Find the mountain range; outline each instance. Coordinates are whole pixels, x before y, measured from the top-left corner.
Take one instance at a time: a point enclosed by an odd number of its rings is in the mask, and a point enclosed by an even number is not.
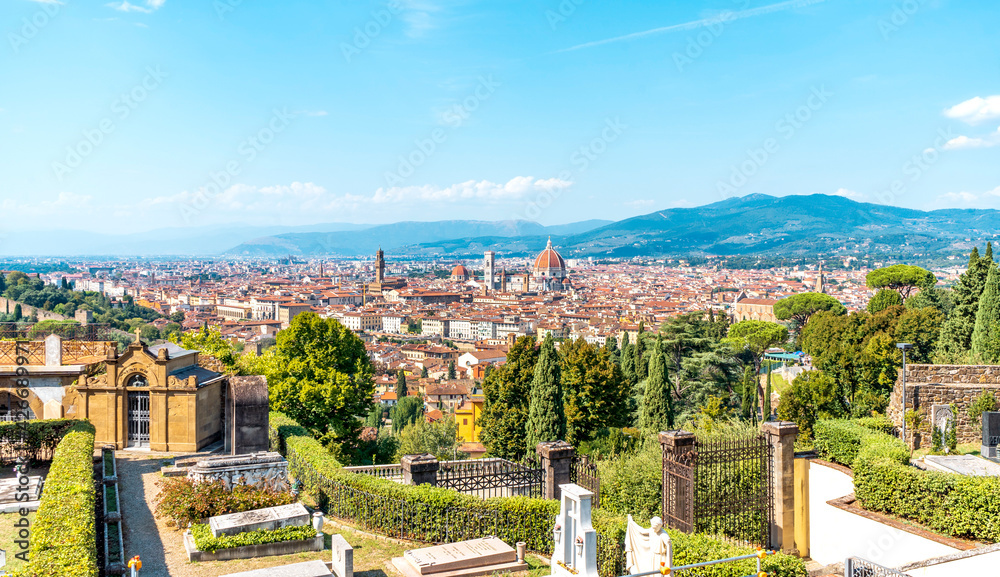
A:
[[[815,194],[777,197],[755,194],[691,208],[671,208],[619,221],[591,220],[550,227],[524,220],[490,221],[455,220],[432,222],[404,222],[376,225],[330,223],[293,227],[263,227],[239,226],[161,229],[132,235],[98,235],[76,231],[52,231],[25,236],[0,234],[0,255],[145,255],[254,257],[311,256],[355,257],[372,254],[379,246],[396,257],[478,257],[487,249],[505,256],[533,255],[542,249],[549,237],[565,257],[611,257],[708,255],[760,255],[817,256],[868,254],[941,256],[962,253],[983,240],[995,238],[1000,230],[1000,211],[989,209],[947,209],[926,211],[853,201],[845,197]]]

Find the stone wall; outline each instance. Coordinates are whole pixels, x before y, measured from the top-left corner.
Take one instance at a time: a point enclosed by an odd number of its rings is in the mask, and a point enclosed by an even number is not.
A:
[[[0,297],[0,310],[6,314],[12,314],[17,304],[21,304],[22,316],[26,318],[37,312],[38,321],[49,320],[67,320],[64,316],[59,314],[41,309],[2,297]]]
[[[923,412],[923,423],[915,432],[907,428],[908,442],[916,448],[931,445],[931,416],[932,406],[954,404],[957,410],[957,435],[959,443],[979,443],[981,439],[981,427],[979,422],[968,417],[967,408],[984,391],[990,391],[1000,399],[1000,365],[908,365],[906,372],[906,409],[914,409]],[[891,394],[887,414],[897,428],[902,426],[904,412],[901,408],[902,386],[902,369]]]

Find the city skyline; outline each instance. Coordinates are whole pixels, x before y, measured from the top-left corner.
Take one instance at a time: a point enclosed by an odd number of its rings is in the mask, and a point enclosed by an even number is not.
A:
[[[601,218],[617,220],[666,208],[707,204],[731,196],[821,193],[924,210],[947,207],[997,208],[1000,195],[990,156],[1000,140],[1000,111],[995,62],[975,55],[995,53],[1000,41],[989,34],[998,17],[985,2],[744,1],[655,5],[635,1],[617,8],[573,0],[540,4],[406,0],[320,8],[304,3],[262,7],[230,0],[192,5],[174,0],[146,0],[83,6],[72,2],[18,0],[1,7],[8,45],[1,58],[8,80],[0,90],[1,174],[5,232],[47,228],[126,233],[166,228],[239,224],[292,226],[329,222],[377,224],[409,220],[533,220],[547,225]]]

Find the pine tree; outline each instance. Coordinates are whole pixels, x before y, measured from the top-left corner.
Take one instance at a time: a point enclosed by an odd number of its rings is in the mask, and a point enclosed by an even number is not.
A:
[[[656,351],[650,360],[650,367],[645,394],[643,398],[642,417],[642,427],[648,431],[655,432],[672,429],[674,419],[673,408],[666,368],[666,360],[662,352]]]
[[[1000,271],[995,265],[990,267],[984,289],[980,299],[973,332],[971,339],[971,350],[975,358],[990,363],[997,362],[994,343],[1000,336],[1000,293]]]
[[[986,255],[980,258],[978,248],[973,248],[966,272],[962,274],[953,289],[954,307],[942,328],[937,350],[937,355],[940,360],[947,362],[959,361],[970,351],[972,338],[979,306],[979,299],[983,292],[989,270],[993,267],[992,254],[992,245],[988,243]]]
[[[559,358],[554,345],[554,340],[550,334],[543,342],[538,361],[535,366],[530,395],[526,436],[526,447],[528,454],[533,454],[538,443],[565,439],[566,431],[566,423],[560,374]]]
[[[405,372],[401,369],[397,373],[397,381],[395,391],[397,397],[397,401],[408,396],[408,392]]]

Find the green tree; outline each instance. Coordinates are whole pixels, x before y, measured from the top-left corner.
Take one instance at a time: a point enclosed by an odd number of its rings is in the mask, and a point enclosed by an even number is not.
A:
[[[566,439],[566,416],[564,412],[563,393],[560,377],[559,355],[556,351],[551,334],[546,337],[541,346],[538,361],[535,366],[531,387],[526,435],[526,449],[529,454],[533,454],[538,443]]]
[[[170,336],[175,343],[187,350],[196,350],[213,357],[222,362],[225,367],[232,371],[238,371],[238,356],[229,341],[223,337],[220,330],[203,326],[201,329],[182,333],[176,333]],[[146,335],[140,334],[144,340],[151,340]],[[143,319],[137,319],[137,324],[143,324]]]
[[[786,390],[782,393],[777,410],[778,419],[796,421],[803,439],[811,439],[816,420],[842,417],[847,413],[843,400],[838,393],[839,388],[832,378],[820,371],[806,371],[797,376]]]
[[[643,428],[648,432],[656,432],[673,429],[674,418],[672,397],[668,380],[665,355],[657,350],[652,352],[650,362],[650,374],[647,382],[643,401],[641,422]]]
[[[468,454],[458,451],[458,428],[454,417],[450,415],[443,419],[432,423],[422,419],[407,425],[398,435],[399,444],[396,453],[397,463],[404,455],[429,453],[441,460],[463,459],[468,458]]]
[[[882,311],[890,307],[899,306],[903,306],[903,299],[897,291],[889,289],[881,289],[870,300],[867,306],[868,312],[874,314]]]
[[[644,337],[644,323],[639,323],[639,329],[633,349],[633,365],[635,369],[636,377],[637,381],[642,381],[648,377],[648,369],[649,357],[646,353],[646,345]]]
[[[566,440],[575,446],[591,439],[602,428],[620,428],[628,423],[630,412],[629,403],[632,391],[619,368],[612,360],[607,350],[590,344],[583,339],[563,343],[560,348],[560,372],[566,419]]]
[[[989,271],[994,267],[992,256],[992,245],[987,245],[988,256],[980,257],[978,249],[973,247],[967,269],[959,278],[952,291],[954,305],[941,331],[935,358],[939,362],[954,362],[962,360],[971,351],[971,344],[980,298],[984,289]]]
[[[365,420],[365,427],[379,428],[382,426],[383,410],[381,404],[374,404],[371,409]]]
[[[517,339],[509,351],[505,364],[490,372],[483,384],[484,404],[479,423],[482,429],[481,439],[491,456],[512,459],[519,459],[525,455],[528,406],[535,365],[539,356],[532,336],[524,336]]]
[[[820,311],[828,311],[836,315],[846,314],[846,308],[837,300],[833,297],[822,293],[808,292],[786,297],[776,302],[773,307],[773,311],[776,317],[781,320],[792,320],[798,328],[804,326],[812,315]]]
[[[369,412],[374,394],[374,372],[362,340],[334,319],[324,319],[312,312],[305,312],[294,317],[289,327],[277,333],[277,344],[263,354],[270,356],[273,361],[267,374],[271,409],[285,413],[313,432],[326,443],[353,444],[359,437],[362,420]]]
[[[674,372],[673,395],[675,400],[683,399],[684,393],[682,386],[682,367],[684,360],[693,354],[708,349],[712,343],[712,339],[706,335],[702,312],[696,312],[674,317],[662,324],[658,336],[658,348],[665,354],[670,370]]]
[[[428,378],[428,371],[426,366],[422,366],[421,369],[421,378]]]
[[[424,420],[424,403],[418,396],[408,396],[398,401],[391,411],[392,429],[394,433],[398,433],[404,429],[407,425]]]
[[[447,377],[450,380],[455,380],[457,377],[455,362],[451,361],[448,366]]]
[[[988,273],[986,283],[980,299],[971,341],[971,351],[975,359],[992,364],[997,363],[1000,359],[992,343],[1000,338],[1000,270],[995,266],[991,266]]]
[[[625,333],[621,352],[621,367],[625,380],[633,388],[637,385],[638,381],[635,365],[635,356],[634,345],[629,343],[628,333]]]
[[[23,318],[22,307],[20,303],[15,305],[13,313],[14,319],[15,321],[19,321]]]
[[[993,392],[988,390],[983,390],[968,407],[967,412],[970,419],[980,425],[976,428],[981,434],[982,428],[982,423],[981,418],[984,412],[991,412],[996,411],[998,406],[996,398]]]
[[[397,401],[407,397],[408,391],[405,371],[402,369],[397,370],[397,380],[395,388],[395,392],[397,397]]]
[[[910,343],[915,347],[907,354],[909,362],[920,363],[931,363],[933,354],[936,347],[942,327],[945,321],[943,312],[934,307],[914,308],[907,308],[898,318],[895,331],[895,341]],[[907,302],[911,301],[916,297],[911,297]]]
[[[753,366],[755,375],[760,375],[761,364],[767,349],[785,343],[788,339],[789,333],[786,327],[773,322],[754,320],[742,320],[730,326],[728,335],[723,341],[738,351],[743,350],[750,356]],[[760,401],[759,406],[763,407],[763,397],[765,392],[757,377],[757,395]]]
[[[931,284],[932,279],[936,282],[933,273],[917,266],[901,264],[896,264],[869,272],[866,277],[866,285],[873,289],[889,289],[897,292],[900,298],[900,303],[910,296],[914,289]]]
[[[182,311],[177,311],[170,314],[169,318],[172,322],[179,323],[183,323],[185,319],[185,313]]]

